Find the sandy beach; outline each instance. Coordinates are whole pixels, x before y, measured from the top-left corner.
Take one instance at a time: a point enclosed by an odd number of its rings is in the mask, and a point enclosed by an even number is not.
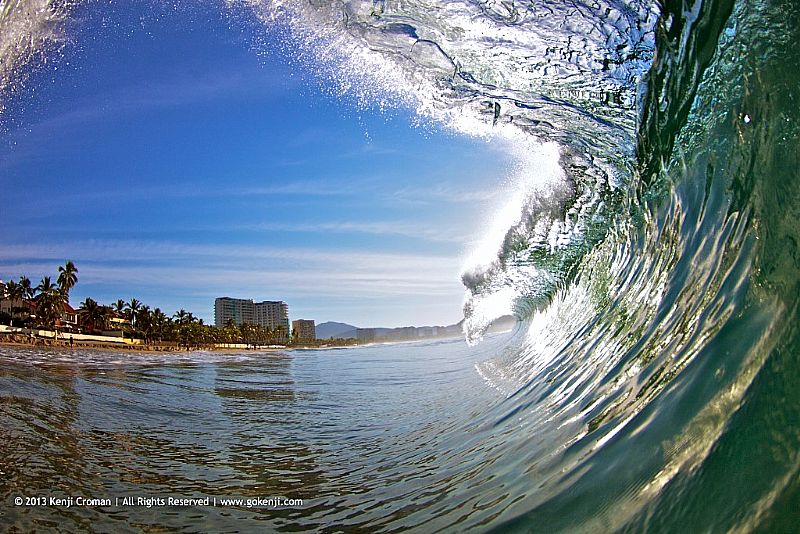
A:
[[[31,337],[25,334],[8,334],[0,336],[0,345],[18,347],[36,347],[86,349],[120,352],[172,352],[181,353],[197,351],[231,352],[248,351],[269,352],[287,350],[289,347],[277,346],[261,346],[251,347],[223,345],[207,345],[188,348],[176,345],[160,344],[144,344],[114,343],[73,339],[70,343],[69,335],[61,336],[57,339],[41,337]],[[315,348],[313,347],[291,347],[295,348]]]

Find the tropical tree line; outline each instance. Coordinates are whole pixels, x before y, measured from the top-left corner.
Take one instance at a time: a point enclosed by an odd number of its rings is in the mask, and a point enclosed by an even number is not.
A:
[[[69,301],[69,292],[77,283],[77,276],[78,270],[72,261],[66,261],[65,265],[58,267],[58,275],[54,284],[50,276],[44,276],[35,288],[27,276],[21,276],[17,282],[13,280],[6,283],[3,291],[0,295],[0,302],[7,300],[11,302],[8,320],[10,325],[14,327],[14,317],[22,312],[28,322],[32,320],[36,326],[53,327],[57,325],[66,310],[66,306]]]
[[[78,310],[82,326],[90,333],[112,328],[114,319],[120,319],[125,322],[116,322],[125,335],[144,340],[147,343],[175,343],[189,347],[220,343],[243,343],[251,345],[263,345],[286,342],[288,335],[284,327],[270,329],[248,323],[237,325],[231,321],[222,328],[218,328],[204,324],[204,320],[181,308],[170,317],[157,307],[153,309],[134,298],[127,302],[121,298],[111,305],[102,305],[90,298],[86,298]]]
[[[216,343],[242,343],[255,346],[289,342],[288,330],[282,326],[272,329],[249,323],[238,325],[231,321],[222,328],[215,328],[184,309],[179,310],[170,316],[157,307],[153,308],[134,298],[128,301],[120,299],[109,305],[101,304],[88,296],[77,309],[79,332],[94,334],[110,331],[121,331],[123,336],[144,340],[146,344],[167,343],[190,347],[196,347]],[[56,282],[46,275],[35,288],[28,277],[20,276],[19,280],[6,282],[4,291],[0,293],[0,302],[11,301],[10,314],[3,318],[12,326],[37,326],[57,331],[65,326],[63,316],[68,309],[70,292],[77,283],[78,270],[72,261],[67,261],[58,270]],[[13,324],[16,316],[22,316],[17,325]]]

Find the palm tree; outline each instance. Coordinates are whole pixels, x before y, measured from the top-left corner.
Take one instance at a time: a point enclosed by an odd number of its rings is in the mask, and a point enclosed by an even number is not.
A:
[[[185,344],[188,348],[187,334],[187,330],[186,326],[190,314],[184,309],[182,308],[173,315],[173,319],[175,324],[175,333],[177,336],[177,342]]]
[[[152,313],[149,307],[150,306],[142,305],[136,314],[136,320],[137,328],[144,336],[146,344],[150,339],[153,328]]]
[[[206,328],[203,323],[202,318],[191,323],[188,327],[188,336],[191,341],[191,344],[196,347],[203,345],[207,342]]]
[[[63,293],[65,302],[69,302],[69,292],[76,284],[78,279],[76,274],[78,270],[72,261],[68,260],[65,265],[58,268],[59,275],[57,281],[61,292]]]
[[[39,284],[36,286],[35,291],[39,293],[39,295],[50,293],[55,291],[58,289],[57,285],[53,284],[49,276],[46,276],[41,279]]]
[[[258,345],[264,345],[269,343],[270,336],[270,332],[269,328],[261,325],[255,325],[255,329],[256,341]]]
[[[252,344],[255,345],[257,332],[255,325],[245,322],[239,326],[240,331],[240,335],[242,339],[248,347]]]
[[[141,302],[134,298],[126,305],[127,318],[131,321],[132,330],[136,328],[136,315],[141,307]]]
[[[153,323],[154,331],[158,333],[159,341],[160,343],[163,339],[163,331],[169,320],[167,316],[158,307],[153,310],[152,315],[152,319]]]
[[[182,325],[186,324],[190,321],[191,313],[186,311],[186,310],[182,308],[173,315],[173,319],[175,320],[178,325]]]
[[[204,324],[203,320],[196,317],[190,312],[181,309],[174,315],[178,339],[185,345],[187,349],[192,345],[198,346],[206,342],[208,336],[206,335],[208,327]]]
[[[37,319],[43,326],[54,328],[64,309],[63,304],[63,295],[58,286],[52,283],[50,277],[46,275],[35,289],[39,293],[36,297],[36,303]]]
[[[105,329],[109,316],[111,311],[109,307],[100,305],[92,299],[87,297],[78,310],[81,316],[83,324],[87,325],[92,332],[98,329]]]
[[[23,288],[17,283],[12,280],[8,282],[5,286],[5,297],[10,301],[10,305],[9,309],[10,313],[10,326],[14,327],[13,326],[13,320],[15,309],[14,302],[23,298]]]
[[[126,302],[122,299],[118,299],[112,306],[113,311],[121,316],[125,315]]]
[[[110,306],[110,310],[114,313],[116,319],[127,319],[126,306],[126,302],[122,299],[118,299]],[[118,324],[123,340],[125,339],[125,329],[124,324]]]
[[[29,278],[24,275],[20,277],[18,284],[22,289],[22,294],[21,299],[29,299],[33,298],[34,293],[34,289]]]
[[[178,324],[174,321],[172,317],[166,317],[166,321],[164,325],[165,336],[168,340],[173,341],[178,341]]]
[[[288,337],[288,333],[286,327],[282,325],[278,325],[272,332],[273,340],[277,339],[278,343],[285,343]]]
[[[223,331],[227,342],[234,342],[239,337],[238,333],[239,331],[235,322],[232,318],[227,320],[224,326]]]
[[[24,310],[24,307],[14,306],[14,301],[24,301],[32,298],[34,293],[30,279],[24,275],[22,275],[17,283],[10,281],[6,284],[7,298],[9,298],[11,302],[10,310],[11,318],[11,326],[13,326],[13,318],[15,311]]]

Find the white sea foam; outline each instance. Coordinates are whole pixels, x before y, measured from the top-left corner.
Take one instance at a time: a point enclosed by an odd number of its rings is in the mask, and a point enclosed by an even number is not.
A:
[[[67,38],[64,26],[70,11],[79,2],[58,2],[51,0],[10,0],[6,2],[0,2],[0,115],[5,111],[5,102],[10,94],[20,91],[24,87],[26,67],[37,61],[41,61],[46,64],[55,50],[65,43]]]

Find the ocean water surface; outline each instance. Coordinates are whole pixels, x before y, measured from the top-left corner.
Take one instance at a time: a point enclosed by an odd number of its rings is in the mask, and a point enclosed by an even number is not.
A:
[[[403,528],[486,521],[491,514],[472,504],[465,515],[452,497],[492,476],[481,464],[491,426],[479,422],[479,413],[503,396],[485,384],[473,367],[485,350],[502,348],[501,338],[492,338],[478,351],[457,340],[327,350],[159,355],[93,351],[1,348],[4,438],[0,468],[4,481],[4,524],[25,531],[44,529],[106,531],[170,530],[351,529]],[[13,506],[11,499],[45,496],[58,498],[79,497],[114,500],[110,507]],[[167,506],[156,499],[216,497],[217,505]],[[247,504],[247,500],[301,499],[302,505]],[[450,510],[437,520],[419,511],[429,506]],[[477,506],[487,496],[476,492],[470,500]],[[241,504],[222,504],[225,499],[243,499]],[[121,504],[128,497],[134,505]]]
[[[465,289],[465,340],[336,350],[147,357],[1,349],[1,525],[16,530],[260,530],[387,531],[708,532],[795,531],[800,521],[800,336],[798,331],[800,183],[800,7],[792,0],[700,0],[689,2],[406,1],[252,2],[225,4],[224,8],[249,12],[266,26],[279,24],[300,61],[313,67],[319,77],[370,105],[398,104],[459,134],[489,138],[506,149],[518,188],[461,271]],[[82,3],[28,9],[30,2],[11,2],[1,12],[0,82],[8,93],[21,85],[26,65],[51,49]],[[55,487],[65,495],[282,496],[303,499],[303,506],[267,510],[242,507],[13,507],[12,498]],[[486,325],[508,312],[519,317],[518,329],[507,336],[483,337]]]

